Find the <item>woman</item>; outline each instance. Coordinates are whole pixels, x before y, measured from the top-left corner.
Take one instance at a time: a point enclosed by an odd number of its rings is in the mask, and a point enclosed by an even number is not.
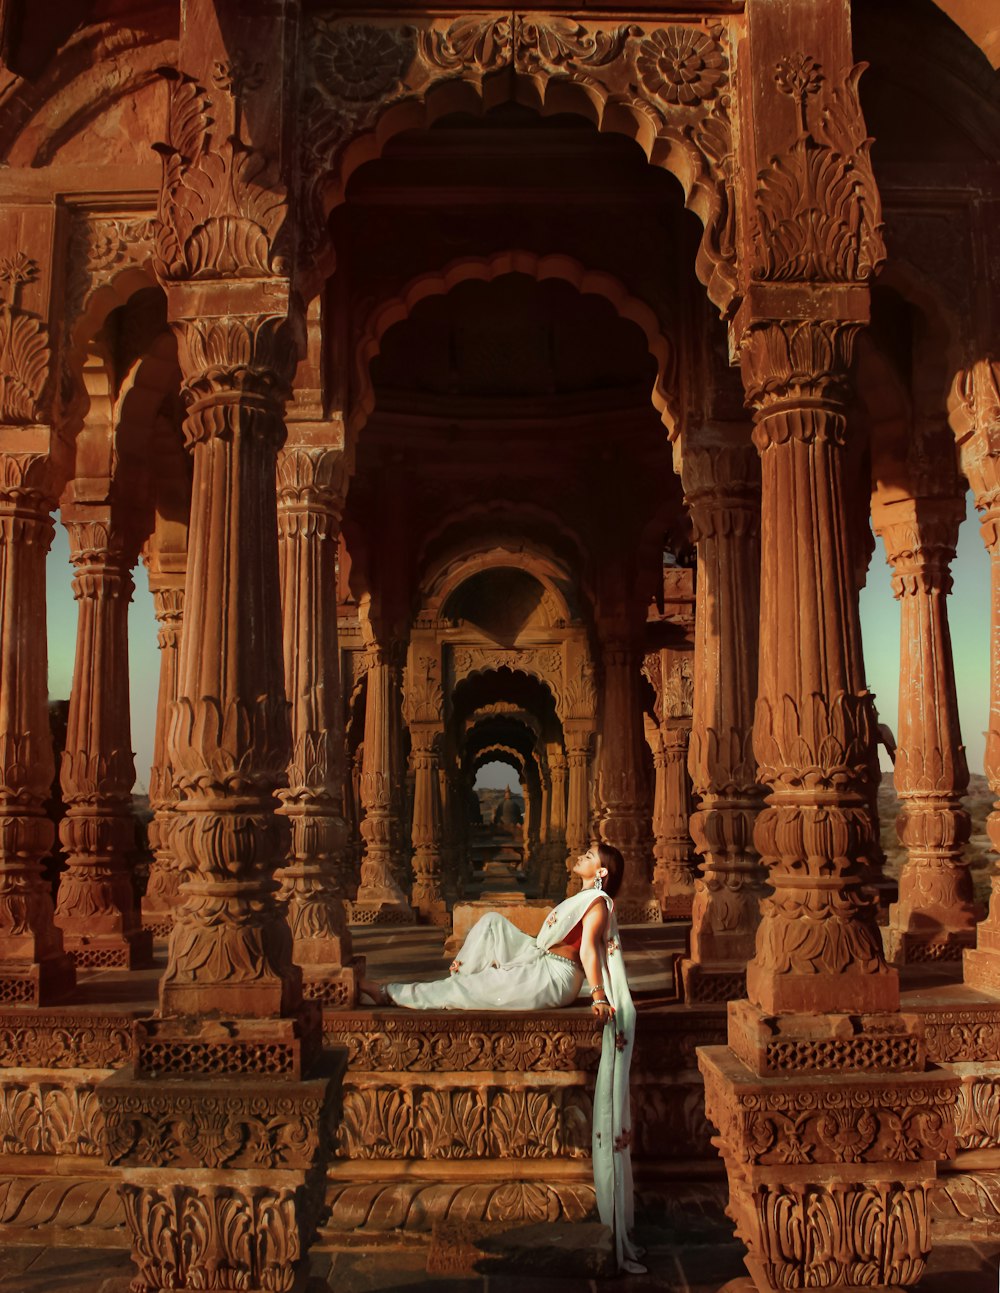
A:
[[[594,1098],[593,1151],[595,1186],[600,1217],[614,1232],[619,1267],[634,1274],[644,1272],[636,1260],[640,1254],[627,1237],[633,1221],[629,1072],[635,1032],[635,1012],[625,973],[613,901],[622,881],[624,861],[617,848],[598,842],[579,858],[572,870],[581,882],[581,890],[555,907],[534,940],[497,913],[488,913],[475,924],[452,965],[449,979],[428,983],[362,983],[362,992],[378,1005],[394,1004],[411,1009],[539,1010],[568,1005],[577,1000],[585,975],[591,985],[592,1012],[605,1027]]]

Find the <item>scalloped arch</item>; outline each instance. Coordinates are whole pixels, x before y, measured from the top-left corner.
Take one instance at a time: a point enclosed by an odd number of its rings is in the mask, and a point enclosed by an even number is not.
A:
[[[647,348],[658,368],[651,399],[669,433],[673,435],[677,415],[674,403],[675,358],[673,348],[652,308],[628,291],[620,279],[606,271],[590,270],[575,258],[557,254],[541,255],[531,251],[511,250],[484,257],[461,257],[439,271],[427,272],[414,277],[397,296],[379,303],[370,312],[353,353],[357,394],[347,422],[348,437],[354,441],[376,405],[370,365],[380,351],[383,337],[391,327],[406,320],[423,300],[447,294],[461,284],[469,281],[488,282],[509,274],[522,274],[539,282],[551,279],[566,282],[581,294],[605,298],[621,318],[636,325],[646,338]]]
[[[694,266],[712,301],[725,312],[736,290],[735,250],[733,246],[732,151],[728,118],[721,113],[711,117],[707,130],[698,122],[669,120],[631,86],[623,92],[614,90],[586,72],[546,69],[540,62],[528,68],[511,65],[499,70],[485,70],[468,64],[430,70],[422,85],[391,101],[374,107],[362,120],[348,121],[342,133],[338,123],[320,114],[315,134],[328,151],[326,170],[314,180],[313,199],[319,224],[324,227],[332,210],[345,200],[348,181],[360,166],[379,157],[392,137],[409,130],[426,129],[442,118],[457,113],[480,116],[505,103],[515,102],[544,116],[567,114],[585,119],[600,132],[620,135],[638,144],[651,164],[669,172],[680,182],[686,207],[697,215],[704,227]],[[328,244],[320,250],[320,257],[332,255]],[[703,137],[703,148],[694,141],[699,132]],[[643,34],[633,26],[625,34]]]

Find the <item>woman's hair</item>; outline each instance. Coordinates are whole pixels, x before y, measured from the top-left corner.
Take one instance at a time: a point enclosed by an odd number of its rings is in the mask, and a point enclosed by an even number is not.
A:
[[[614,898],[619,890],[624,874],[624,859],[620,851],[615,847],[603,842],[599,842],[597,848],[600,866],[607,869],[607,875],[602,882],[603,889],[610,897]]]

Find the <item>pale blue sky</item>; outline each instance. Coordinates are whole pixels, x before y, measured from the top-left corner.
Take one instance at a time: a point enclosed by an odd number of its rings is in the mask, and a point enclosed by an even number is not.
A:
[[[990,599],[989,561],[981,540],[970,498],[968,520],[961,526],[950,611],[962,731],[971,772],[982,773],[988,710]],[[879,539],[860,603],[868,684],[876,694],[880,718],[896,731],[898,683],[899,608],[891,593],[890,574]],[[130,680],[133,746],[136,755],[137,791],[146,792],[152,753],[159,668],[155,618],[144,567],[135,570],[136,589],[129,618]],[[52,698],[69,697],[75,645],[76,609],[71,593],[68,545],[65,530],[57,520],[55,540],[48,561],[49,653],[49,688]],[[516,790],[513,771],[503,765],[491,765],[480,784],[505,785],[509,776]]]

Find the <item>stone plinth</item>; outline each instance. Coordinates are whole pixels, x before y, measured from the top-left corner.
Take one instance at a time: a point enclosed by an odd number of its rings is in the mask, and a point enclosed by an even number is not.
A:
[[[517,893],[498,893],[488,898],[456,904],[452,913],[453,933],[444,946],[445,955],[449,958],[455,956],[476,923],[489,912],[497,912],[526,934],[536,937],[541,930],[547,915],[552,909],[552,903],[547,900],[529,900]]]
[[[308,1277],[308,1252],[321,1208],[322,1192],[307,1186],[326,1161],[339,1073],[332,1071],[311,1080],[274,1083],[272,1076],[227,1076],[224,1088],[205,1076],[152,1083],[127,1069],[102,1083],[98,1096],[104,1116],[106,1161],[121,1171],[121,1191],[126,1217],[134,1236],[133,1257],[139,1272],[132,1289],[237,1288],[253,1293],[300,1293]]]
[[[705,1080],[706,1114],[720,1132],[716,1141],[726,1161],[730,1186],[729,1212],[748,1251],[745,1262],[757,1290],[912,1286],[921,1278],[930,1249],[929,1196],[936,1182],[936,1164],[954,1155],[954,1111],[959,1082],[952,1074],[909,1068],[911,1051],[896,1034],[885,1053],[871,1043],[864,1023],[854,1028],[854,1037],[802,1039],[797,1032],[782,1073],[756,1074],[736,1053],[739,1038],[747,1036],[731,1010],[730,1047],[701,1048],[698,1061]]]

